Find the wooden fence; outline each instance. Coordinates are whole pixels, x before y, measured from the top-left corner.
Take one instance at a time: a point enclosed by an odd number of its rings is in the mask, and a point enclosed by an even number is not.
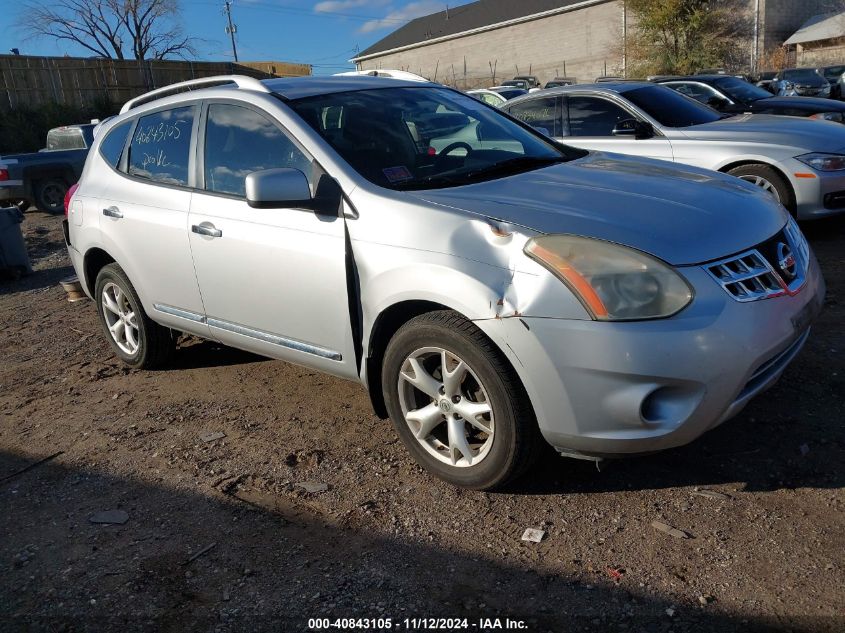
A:
[[[275,76],[258,68],[227,62],[151,61],[0,55],[0,92],[0,108],[9,110],[22,106],[34,107],[51,102],[82,107],[105,101],[119,104],[155,88],[190,79],[227,74],[242,74],[260,78],[267,78]],[[310,65],[286,65],[289,74],[310,74]]]

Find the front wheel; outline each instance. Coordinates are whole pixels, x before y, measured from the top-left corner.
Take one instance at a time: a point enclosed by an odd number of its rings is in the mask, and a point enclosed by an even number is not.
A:
[[[791,211],[795,208],[791,188],[784,178],[773,168],[765,164],[752,163],[731,169],[727,173],[757,186],[766,191],[785,207]]]
[[[126,275],[117,263],[112,263],[102,268],[96,279],[95,297],[102,326],[107,339],[115,353],[125,364],[138,369],[148,369],[162,366],[167,362],[175,347],[175,340],[170,330],[154,322],[148,317],[134,288]]]
[[[528,398],[517,376],[499,350],[474,324],[452,311],[437,311],[416,317],[400,328],[387,346],[382,373],[382,388],[389,413],[401,439],[416,461],[433,474],[455,485],[472,489],[487,490],[501,487],[519,476],[534,461],[541,443],[538,427]]]

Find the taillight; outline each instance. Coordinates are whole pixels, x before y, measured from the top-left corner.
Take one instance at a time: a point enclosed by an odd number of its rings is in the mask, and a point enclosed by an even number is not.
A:
[[[64,198],[64,213],[66,217],[69,215],[69,210],[70,204],[72,197],[78,188],[80,184],[76,183],[72,185],[67,191]]]
[[[9,180],[9,174],[8,169],[4,167],[0,167],[0,181],[4,181]]]

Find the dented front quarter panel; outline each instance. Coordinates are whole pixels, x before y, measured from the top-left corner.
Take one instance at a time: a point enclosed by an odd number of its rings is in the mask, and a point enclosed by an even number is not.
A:
[[[404,301],[430,301],[451,308],[472,320],[507,318],[526,316],[586,319],[590,318],[580,302],[559,280],[523,253],[525,242],[537,232],[461,210],[433,205],[424,207],[401,192],[371,192],[359,187],[352,193],[351,202],[358,211],[357,217],[347,221],[360,287],[364,348],[369,344],[372,329],[378,315],[391,306]]]

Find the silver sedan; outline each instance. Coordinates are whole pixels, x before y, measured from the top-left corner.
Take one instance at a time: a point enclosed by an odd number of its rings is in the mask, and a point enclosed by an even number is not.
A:
[[[845,212],[845,127],[831,122],[770,115],[731,115],[723,114],[663,86],[637,82],[619,82],[614,84],[568,86],[535,93],[507,102],[503,110],[567,144],[585,148],[666,160],[728,173],[766,189],[799,219],[809,219]]]

